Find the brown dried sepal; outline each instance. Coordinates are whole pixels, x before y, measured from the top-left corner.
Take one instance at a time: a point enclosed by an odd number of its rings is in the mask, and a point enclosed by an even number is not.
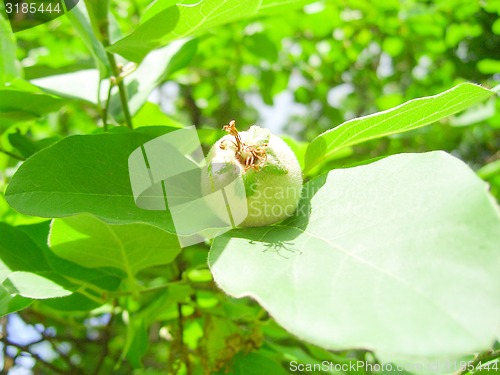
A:
[[[267,159],[267,151],[266,153],[267,144],[257,146],[255,145],[249,145],[242,142],[241,137],[235,125],[235,120],[231,120],[228,125],[223,126],[223,130],[227,132],[235,138],[235,141],[231,141],[236,148],[235,155],[236,158],[244,168],[245,172],[250,169],[259,170],[262,165],[264,164]],[[224,141],[218,146],[222,149],[226,149],[227,147]]]

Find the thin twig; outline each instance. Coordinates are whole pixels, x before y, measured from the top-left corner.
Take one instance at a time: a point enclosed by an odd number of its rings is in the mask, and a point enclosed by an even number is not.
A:
[[[7,373],[10,368],[12,365],[13,361],[8,361],[7,349],[6,345],[2,345],[2,357],[4,360],[4,366],[3,370]],[[0,341],[1,342],[5,341],[2,339],[7,336],[7,332],[8,316],[5,316],[0,319],[1,330]]]
[[[178,302],[177,306],[178,316],[179,337],[179,341],[181,346],[180,351],[181,349],[181,357],[186,366],[186,371],[187,375],[192,375],[193,372],[189,358],[188,349],[184,341],[184,324],[182,310],[182,304]]]
[[[120,75],[121,71],[117,64],[115,57],[112,53],[108,53],[108,59],[110,63],[113,73],[117,80],[117,87],[118,85],[120,99],[123,113],[124,113],[125,121],[126,125],[131,129],[133,129],[132,119],[128,105],[128,100],[126,90],[123,80],[124,79],[120,79]]]
[[[105,290],[98,286],[89,282],[82,280],[78,279],[65,275],[66,280],[67,279],[74,284],[80,284],[87,289],[89,289],[95,292],[100,295],[101,295],[106,292]]]
[[[121,70],[118,66],[114,54],[108,52],[107,55],[113,75],[119,90],[119,94],[122,108],[124,115],[126,125],[131,129],[133,129],[132,119],[128,105],[128,101],[126,89],[121,76]],[[110,44],[109,23],[109,19],[100,20],[100,24],[97,25],[100,31],[103,45],[107,48]],[[110,83],[111,85],[111,78]],[[109,94],[108,99],[109,101]]]
[[[98,297],[87,291],[86,287],[85,287],[78,289],[76,292],[81,294],[87,298],[99,304],[105,304],[107,301],[104,299],[100,297]]]
[[[136,291],[140,294],[148,293],[153,292],[160,290],[165,289],[173,285],[177,285],[184,284],[186,283],[183,281],[175,281],[173,282],[172,282],[153,287],[143,289]],[[135,291],[118,291],[116,292],[107,292],[102,296],[105,297],[115,297],[133,295]]]
[[[33,318],[33,316],[43,316],[40,320],[43,326],[47,326],[46,317],[41,314],[34,311],[35,310],[30,310],[30,313],[25,316],[28,311],[24,311],[20,316],[26,324],[31,324],[34,329],[40,333],[41,337],[40,339],[29,343],[28,348],[36,344],[44,342],[48,342],[52,348],[64,361],[66,363],[72,374],[83,374],[82,369],[72,363],[68,355],[58,348],[57,342],[61,342],[66,341],[58,337],[54,337],[46,333],[45,328],[40,329],[34,324],[29,323],[27,318]],[[67,324],[67,322],[65,321],[62,323]],[[72,337],[69,341],[73,341]]]
[[[111,100],[111,96],[113,85],[111,78],[109,81],[109,86],[108,95],[106,101],[105,107],[103,110],[103,117],[102,115],[104,131],[107,132],[108,130],[108,125],[107,121],[108,119],[109,107]]]
[[[77,366],[71,362],[71,360],[67,354],[60,350],[55,342],[53,337],[49,336],[43,332],[41,332],[42,336],[42,340],[39,341],[41,342],[46,341],[50,344],[53,349],[64,361],[67,365],[71,371],[72,374],[81,374],[83,373],[82,369]],[[29,345],[33,345],[35,343],[33,343]]]
[[[189,358],[189,354],[188,349],[184,340],[184,318],[182,312],[182,303],[177,303],[178,321],[178,338],[180,345],[180,353],[182,360],[186,366],[186,375],[193,375],[193,370]],[[178,258],[174,264],[177,266],[178,270],[177,278],[177,282],[183,282],[183,274],[185,267],[182,260]]]
[[[0,148],[0,153],[2,153],[18,160],[23,161],[27,159],[23,157],[11,152],[6,150],[2,148]]]
[[[105,342],[103,345],[104,346],[100,357],[98,361],[95,369],[93,373],[94,375],[98,375],[101,368],[109,352],[109,342],[111,338],[111,333],[112,327],[114,320],[115,315],[114,314],[114,310],[116,306],[116,299],[113,303],[113,307],[110,314],[110,318],[108,322],[102,331],[102,335]]]
[[[31,356],[38,362],[42,364],[53,372],[59,374],[65,375],[67,373],[63,370],[62,370],[51,363],[44,360],[38,355],[36,353],[32,353],[30,350],[29,345],[27,346],[18,344],[11,341],[6,337],[5,337],[1,339],[5,345],[16,347],[18,349],[29,354]]]

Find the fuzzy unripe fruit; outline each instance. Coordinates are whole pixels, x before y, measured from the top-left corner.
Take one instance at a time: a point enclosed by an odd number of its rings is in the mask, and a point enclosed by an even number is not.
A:
[[[204,187],[204,192],[209,193],[222,189],[239,174],[243,179],[247,203],[248,213],[245,219],[239,226],[246,227],[253,227],[269,225],[280,221],[292,215],[296,209],[299,201],[302,187],[302,178],[301,169],[294,153],[282,139],[271,134],[269,130],[254,126],[247,131],[239,133],[236,128],[233,120],[223,129],[230,133],[216,142],[209,152],[207,159],[208,181]]]

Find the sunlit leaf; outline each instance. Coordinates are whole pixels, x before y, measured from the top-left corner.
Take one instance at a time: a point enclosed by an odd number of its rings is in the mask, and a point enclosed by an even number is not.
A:
[[[498,274],[500,267],[500,221],[499,210],[483,182],[462,162],[440,151],[423,154],[406,154],[396,155],[365,166],[333,171],[308,183],[296,215],[280,225],[259,228],[235,230],[215,239],[208,259],[216,282],[225,292],[234,297],[248,296],[255,299],[286,329],[300,338],[329,349],[363,348],[373,350],[381,360],[454,358],[490,347],[498,336],[498,312],[500,308]]]
[[[40,151],[23,163],[12,179],[6,192],[6,199],[11,206],[18,211],[25,214],[51,218],[68,216],[80,213],[89,213],[112,223],[148,223],[173,233],[172,221],[167,211],[149,211],[136,207],[129,179],[128,160],[130,153],[155,136],[164,134],[172,129],[168,127],[157,128],[146,128],[141,132],[128,132],[124,133],[75,136],[67,137],[53,145]],[[154,134],[148,135],[154,129]]]
[[[180,247],[176,236],[168,233],[156,227],[145,224],[110,225],[90,215],[79,215],[55,220],[52,223],[49,239],[49,245],[52,251],[60,257],[89,268],[100,267],[107,267],[119,269],[132,278],[141,270],[156,265],[167,264],[174,260],[180,251]]]
[[[469,83],[464,83],[438,95],[415,99],[389,110],[364,117],[357,118],[344,123],[318,136],[310,144],[305,155],[306,173],[316,166],[327,160],[330,155],[343,148],[361,143],[365,141],[411,130],[430,124],[460,111],[493,95],[493,92],[480,86]]]

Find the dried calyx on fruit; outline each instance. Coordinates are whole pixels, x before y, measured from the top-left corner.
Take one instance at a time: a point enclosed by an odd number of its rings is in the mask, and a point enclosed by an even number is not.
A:
[[[278,222],[292,215],[296,210],[300,197],[302,186],[302,178],[301,169],[294,153],[282,139],[270,133],[269,129],[264,129],[254,125],[248,131],[238,132],[234,120],[223,128],[228,134],[216,142],[207,156],[208,186],[204,191],[211,192],[216,191],[226,186],[239,175],[244,182],[248,214],[240,226],[247,227],[264,226]]]

